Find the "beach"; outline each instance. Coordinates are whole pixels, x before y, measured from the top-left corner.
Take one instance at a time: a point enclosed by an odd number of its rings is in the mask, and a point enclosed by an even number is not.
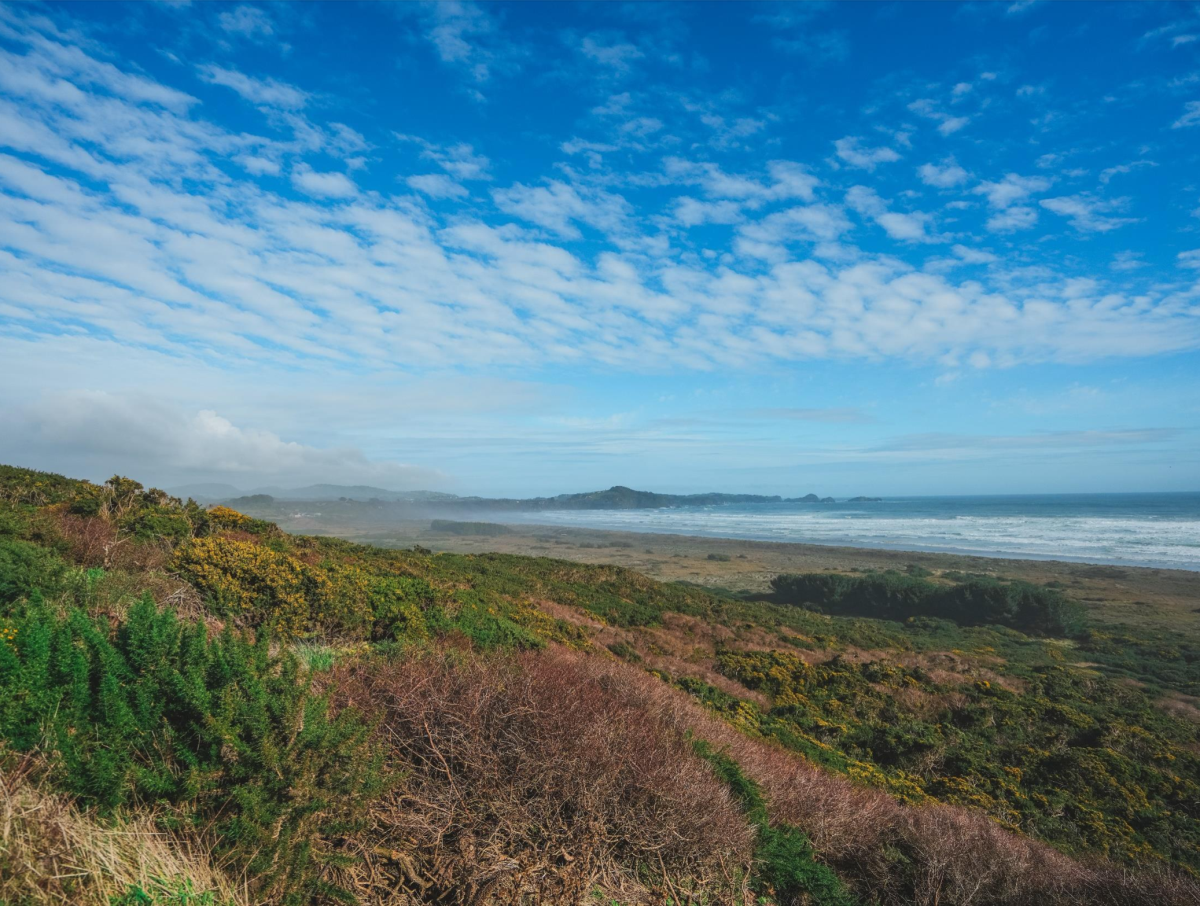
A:
[[[772,577],[784,572],[898,570],[913,566],[939,573],[958,571],[1042,583],[1060,583],[1065,593],[1087,605],[1100,622],[1179,631],[1200,637],[1200,571],[1111,565],[1045,559],[1024,559],[669,534],[613,531],[539,524],[507,524],[500,535],[463,535],[431,530],[431,520],[413,520],[373,525],[355,521],[342,523],[324,518],[274,515],[274,519],[288,532],[327,534],[386,547],[424,546],[435,552],[520,554],[627,567],[659,580],[688,582],[733,592],[767,592]]]

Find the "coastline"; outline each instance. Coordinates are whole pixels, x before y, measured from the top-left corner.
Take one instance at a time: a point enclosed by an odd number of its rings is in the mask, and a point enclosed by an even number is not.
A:
[[[1048,559],[997,557],[962,553],[845,546],[583,528],[527,523],[504,523],[504,535],[460,535],[432,530],[430,519],[369,524],[271,515],[286,531],[335,536],[386,547],[424,546],[436,552],[513,554],[549,557],[584,563],[622,566],[663,581],[681,581],[734,592],[767,592],[771,578],[780,573],[831,570],[844,572],[918,567],[935,572],[959,571],[1039,583],[1058,582],[1066,593],[1085,604],[1098,620],[1178,631],[1200,637],[1200,571]]]

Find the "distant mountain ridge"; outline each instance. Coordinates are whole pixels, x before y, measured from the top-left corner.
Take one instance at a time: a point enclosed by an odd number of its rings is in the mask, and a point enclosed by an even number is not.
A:
[[[536,510],[571,509],[647,509],[680,506],[699,506],[741,503],[768,503],[785,501],[778,495],[727,494],[714,492],[686,495],[678,495],[636,490],[623,486],[614,486],[606,490],[524,499],[503,498],[457,497],[451,503],[474,508]]]
[[[277,486],[267,486],[244,491],[232,485],[223,483],[196,483],[166,489],[173,495],[185,499],[190,497],[202,502],[223,502],[246,497],[267,496],[280,500],[322,501],[343,499],[397,501],[424,501],[444,498],[456,499],[457,495],[425,490],[407,491],[396,491],[378,487],[363,485],[315,484],[297,488],[285,488]]]
[[[713,506],[751,503],[833,503],[835,499],[810,493],[802,497],[786,498],[779,495],[737,494],[714,492],[679,495],[637,490],[620,485],[604,490],[530,498],[492,498],[425,491],[395,491],[369,486],[349,486],[319,484],[295,489],[267,487],[243,494],[222,496],[215,499],[230,503],[263,504],[275,501],[344,501],[410,504],[426,509],[469,511],[617,510],[666,508],[681,506]],[[192,488],[172,489],[180,496],[198,496]],[[203,495],[205,502],[214,502],[213,496]]]

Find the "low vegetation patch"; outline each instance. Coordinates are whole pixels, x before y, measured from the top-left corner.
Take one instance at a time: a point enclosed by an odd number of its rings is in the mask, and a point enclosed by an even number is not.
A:
[[[921,616],[952,620],[962,625],[1001,625],[1029,633],[1074,637],[1086,627],[1086,609],[1054,589],[1015,581],[1003,581],[981,577],[950,584],[933,582],[919,574],[888,572],[860,576],[850,576],[832,573],[782,574],[771,581],[775,596],[780,602],[808,606],[829,614],[897,620]]]
[[[460,536],[474,536],[491,537],[512,534],[512,528],[502,524],[483,522],[470,522],[436,519],[431,521],[431,531]]]

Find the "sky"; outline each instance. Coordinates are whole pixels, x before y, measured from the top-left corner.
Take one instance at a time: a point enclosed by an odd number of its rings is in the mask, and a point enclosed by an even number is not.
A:
[[[652,490],[892,495],[1200,490],[1200,5],[1176,3],[446,4],[95,3],[0,6],[0,461],[100,480],[118,471],[161,486],[219,480],[241,488],[322,481],[493,495],[556,494],[623,484]]]

